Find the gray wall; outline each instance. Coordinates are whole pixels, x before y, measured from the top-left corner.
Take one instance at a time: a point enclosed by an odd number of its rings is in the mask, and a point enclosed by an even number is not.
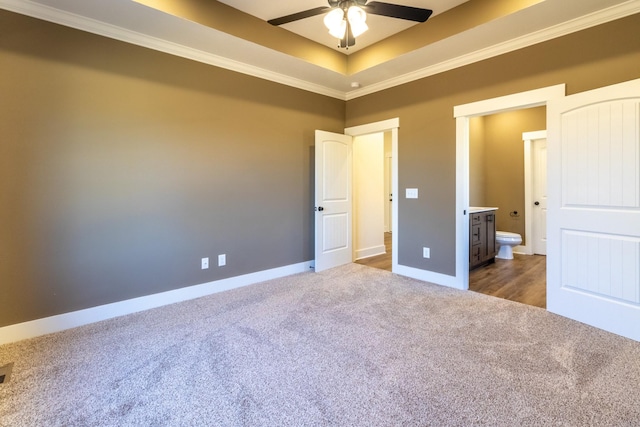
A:
[[[313,160],[314,130],[318,128],[339,132],[344,129],[344,102],[14,14],[0,10],[0,282],[2,291],[1,326],[305,261],[313,259]],[[227,253],[227,267],[216,268],[217,254]],[[211,257],[211,269],[200,270],[200,258]]]
[[[553,85],[566,83],[568,95],[640,77],[640,13],[629,17],[470,65],[356,99],[347,102],[347,126],[354,126],[395,117],[400,119],[398,160],[399,164],[399,240],[398,257],[399,264],[449,275],[455,275],[455,121],[453,117],[454,106]],[[419,200],[408,200],[403,197],[404,188],[419,187]],[[422,246],[431,247],[431,259],[422,258]]]
[[[455,105],[565,82],[570,94],[639,77],[640,51],[640,14],[631,17],[354,100],[344,102],[6,12],[0,11],[0,282],[3,292],[0,326],[309,260],[313,258],[313,130],[341,131],[346,127],[399,117],[399,187],[419,187],[420,200],[399,199],[399,261],[404,265],[446,274],[455,273]],[[226,252],[229,266],[202,271],[199,267],[200,257],[214,257]],[[432,259],[421,258],[421,246],[432,247]]]

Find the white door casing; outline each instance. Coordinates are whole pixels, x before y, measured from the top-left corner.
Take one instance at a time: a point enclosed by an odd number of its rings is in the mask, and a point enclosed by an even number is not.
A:
[[[449,281],[435,282],[460,289],[468,289],[469,270],[469,218],[468,214],[469,202],[469,124],[470,118],[503,112],[546,105],[549,100],[565,96],[565,84],[548,87],[465,104],[454,107],[454,116],[456,120],[456,275]]]
[[[534,255],[534,244],[533,244],[536,228],[542,226],[541,230],[544,234],[545,244],[546,251],[546,215],[544,224],[537,224],[536,209],[534,191],[534,182],[536,175],[541,178],[546,182],[546,158],[543,159],[544,163],[540,164],[533,152],[537,140],[547,140],[547,130],[541,130],[539,131],[523,132],[522,137],[524,144],[524,181],[525,185],[524,189],[525,203],[524,207],[525,223],[525,233],[523,237],[524,244],[514,248],[523,254],[530,255]],[[545,204],[546,202],[546,193],[545,195]],[[545,206],[545,215],[546,213],[546,204]],[[546,183],[543,187],[546,188]]]
[[[549,101],[548,107],[548,186],[547,269],[547,309],[553,312],[635,340],[640,340],[640,79]]]
[[[546,255],[547,251],[546,247],[547,245],[546,231],[547,223],[547,139],[532,140],[532,158],[533,180],[532,185],[533,201],[531,206],[533,215],[532,228],[532,249],[534,254]]]
[[[317,272],[348,263],[353,262],[352,233],[352,137],[347,135],[333,133],[317,130],[315,134],[315,271]]]
[[[384,162],[384,203],[385,207],[384,218],[384,226],[385,232],[392,232],[392,200],[393,196],[392,191],[392,159],[391,155],[385,155]]]

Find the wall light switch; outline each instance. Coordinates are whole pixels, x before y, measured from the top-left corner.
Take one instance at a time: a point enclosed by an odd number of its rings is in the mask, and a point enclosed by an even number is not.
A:
[[[409,199],[417,199],[418,197],[418,189],[416,188],[406,188],[406,198]]]
[[[225,266],[226,264],[226,254],[222,254],[218,255],[218,266]]]
[[[423,247],[423,258],[430,258],[430,248],[426,247]]]
[[[201,269],[208,269],[209,267],[209,259],[208,257],[206,258],[202,258],[201,261]]]

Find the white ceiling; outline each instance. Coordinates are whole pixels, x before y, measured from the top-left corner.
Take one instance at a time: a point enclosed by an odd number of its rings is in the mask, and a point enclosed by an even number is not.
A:
[[[414,25],[420,25],[414,22],[369,14],[367,18],[369,30],[356,39],[356,44],[347,50],[337,48],[337,40],[330,36],[323,22],[324,14],[280,26],[299,35],[347,54],[353,53]],[[324,0],[292,0],[270,1],[242,0],[218,0],[222,3],[266,21],[276,18],[319,7],[328,6],[328,2]],[[384,0],[383,2],[434,10],[432,17],[468,1],[469,0]]]
[[[336,98],[347,100],[485,59],[537,43],[640,12],[640,0],[546,0],[523,10],[481,25],[350,75],[346,75],[263,46],[128,0],[0,0],[0,8],[16,12],[190,59]],[[246,7],[252,13],[268,19],[311,7],[325,0],[289,0],[283,1],[223,0],[239,8]],[[437,3],[442,9],[461,0],[428,0],[435,12]],[[403,4],[424,4],[420,1],[402,0]],[[371,23],[369,32],[375,33],[377,25]],[[361,88],[352,88],[351,82],[360,82]]]

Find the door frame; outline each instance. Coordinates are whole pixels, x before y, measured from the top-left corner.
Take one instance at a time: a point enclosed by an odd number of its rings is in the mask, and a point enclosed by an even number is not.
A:
[[[392,184],[392,194],[398,194],[398,137],[399,119],[398,117],[381,121],[362,125],[345,128],[344,133],[353,137],[361,136],[374,133],[380,133],[391,132],[392,156],[392,172],[391,176]],[[398,207],[397,198],[394,198],[392,202],[392,272],[396,272],[398,267],[398,222]]]
[[[566,96],[566,84],[561,84],[533,90],[475,102],[454,107],[454,117],[456,121],[456,276],[452,287],[467,290],[469,286],[469,219],[468,215],[469,203],[469,122],[472,117],[482,116],[532,107],[545,106],[549,100]]]
[[[524,180],[525,186],[524,190],[525,202],[525,207],[524,211],[525,219],[525,233],[524,240],[526,244],[513,249],[528,255],[533,255],[533,246],[532,242],[534,225],[532,209],[533,199],[533,182],[534,182],[532,149],[534,141],[547,138],[547,130],[539,130],[541,131],[523,132],[522,137],[524,144]]]
[[[385,233],[389,232],[392,233],[393,231],[393,218],[392,209],[393,205],[392,201],[393,195],[393,181],[392,177],[393,171],[393,159],[391,153],[384,153],[384,161],[385,189],[389,190],[385,194],[385,207],[384,205],[385,212],[385,216],[388,216],[389,220],[385,222]]]

